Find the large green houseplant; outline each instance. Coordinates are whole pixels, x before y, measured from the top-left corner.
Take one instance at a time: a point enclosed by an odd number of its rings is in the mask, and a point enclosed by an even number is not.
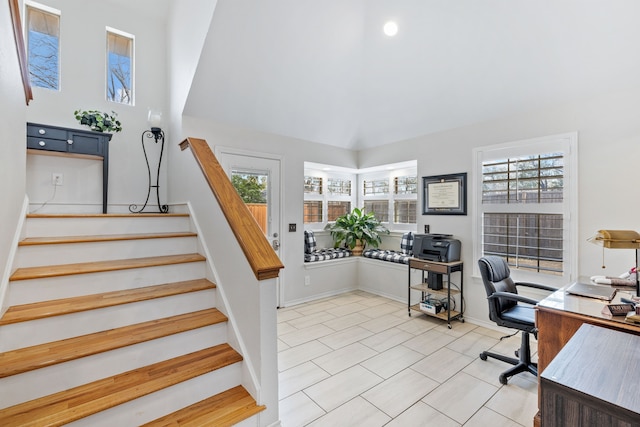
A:
[[[389,234],[388,229],[381,224],[375,217],[374,213],[366,213],[364,209],[354,208],[352,212],[339,216],[334,223],[326,225],[325,229],[329,230],[334,241],[334,245],[337,247],[343,243],[353,251],[354,255],[359,255],[367,245],[377,248],[381,241],[381,234]]]

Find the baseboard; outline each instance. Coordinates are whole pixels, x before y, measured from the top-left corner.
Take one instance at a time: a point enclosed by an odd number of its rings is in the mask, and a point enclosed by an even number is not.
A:
[[[281,308],[286,308],[294,306],[327,298],[359,290],[359,289],[355,287],[353,288],[345,288],[338,290],[330,291],[318,294],[312,295],[314,296],[293,300],[284,302],[281,306]]]

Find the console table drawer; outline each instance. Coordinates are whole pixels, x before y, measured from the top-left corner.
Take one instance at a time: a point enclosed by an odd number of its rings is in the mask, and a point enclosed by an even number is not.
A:
[[[44,125],[36,125],[28,124],[27,129],[27,136],[30,137],[43,138],[50,139],[67,140],[67,130],[48,126]]]
[[[32,136],[27,137],[27,148],[34,149],[51,151],[68,152],[68,144],[66,140],[51,139]]]

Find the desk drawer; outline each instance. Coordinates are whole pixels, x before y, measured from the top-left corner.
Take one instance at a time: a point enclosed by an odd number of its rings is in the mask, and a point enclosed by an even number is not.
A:
[[[45,126],[37,125],[27,125],[27,136],[30,137],[52,139],[67,140],[67,131],[63,129],[54,128]]]
[[[420,269],[426,271],[443,274],[447,274],[448,270],[446,265],[435,263],[428,261],[412,259],[410,262],[410,268]]]
[[[40,137],[29,136],[27,139],[27,148],[43,150],[64,152],[68,152],[68,144],[66,140],[61,140],[44,138]]]

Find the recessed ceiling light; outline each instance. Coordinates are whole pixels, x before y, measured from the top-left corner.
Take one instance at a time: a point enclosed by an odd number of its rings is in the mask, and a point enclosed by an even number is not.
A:
[[[384,25],[383,30],[384,32],[387,36],[392,37],[396,35],[398,31],[398,27],[395,21],[389,21]]]

